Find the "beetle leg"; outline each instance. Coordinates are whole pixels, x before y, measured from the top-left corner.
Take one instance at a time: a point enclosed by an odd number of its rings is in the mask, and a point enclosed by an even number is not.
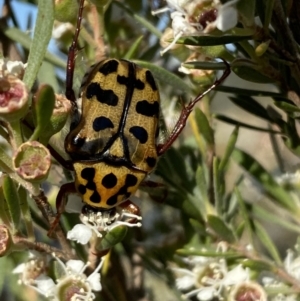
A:
[[[223,61],[226,66],[226,68],[221,78],[216,80],[213,85],[210,86],[207,90],[200,94],[186,106],[184,106],[182,110],[179,118],[175,126],[167,140],[164,144],[160,144],[157,146],[157,150],[158,156],[160,156],[164,154],[171,146],[180,134],[184,128],[186,124],[186,122],[189,116],[197,102],[198,102],[207,94],[213,89],[219,85],[227,78],[230,73],[230,66],[224,59]]]
[[[55,229],[59,223],[60,219],[61,216],[64,211],[66,202],[67,202],[67,198],[69,194],[72,194],[77,192],[75,187],[75,183],[73,182],[69,182],[71,183],[67,183],[61,186],[59,191],[57,195],[56,202],[56,207],[57,211],[55,219],[53,223],[52,223],[47,235],[50,237],[52,237],[52,235],[55,230]]]
[[[78,41],[81,24],[83,11],[84,7],[84,0],[80,0],[79,12],[78,15],[75,33],[73,40],[68,52],[68,56],[66,72],[66,89],[65,93],[66,97],[70,100],[75,108],[77,108],[77,106],[75,94],[73,88],[73,78],[74,74],[75,62],[76,52],[78,48]]]
[[[130,214],[137,216],[140,216],[141,214],[139,207],[129,200],[128,200],[118,205],[122,208],[122,212],[126,214],[127,212],[130,216]],[[137,218],[135,218],[133,217],[128,220],[129,223],[135,223],[137,222]]]

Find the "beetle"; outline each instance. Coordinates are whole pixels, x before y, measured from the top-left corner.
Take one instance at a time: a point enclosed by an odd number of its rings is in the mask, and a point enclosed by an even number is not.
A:
[[[67,195],[71,193],[76,193],[80,195],[84,204],[82,211],[85,216],[93,216],[99,213],[108,217],[108,223],[114,222],[116,207],[135,216],[139,216],[139,208],[129,200],[143,182],[147,184],[146,178],[155,168],[157,160],[168,150],[185,127],[187,119],[194,107],[204,96],[221,83],[230,74],[230,66],[224,61],[226,68],[221,78],[217,80],[204,92],[195,97],[187,106],[183,106],[180,116],[169,136],[163,144],[157,144],[159,131],[160,98],[157,85],[151,72],[147,69],[140,67],[134,63],[126,60],[109,58],[92,65],[89,71],[85,74],[80,89],[79,96],[82,105],[80,109],[73,88],[73,79],[75,64],[75,59],[84,5],[84,0],[80,0],[79,10],[75,34],[69,50],[66,74],[66,97],[72,103],[71,123],[69,132],[65,139],[64,147],[71,159],[71,163],[75,172],[75,181],[62,185],[57,196],[57,223],[62,212],[61,204],[65,203]],[[132,218],[131,222],[137,219]]]

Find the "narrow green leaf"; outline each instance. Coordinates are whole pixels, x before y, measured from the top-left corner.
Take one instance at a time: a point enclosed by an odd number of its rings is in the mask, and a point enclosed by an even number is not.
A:
[[[33,41],[30,36],[19,29],[14,27],[9,27],[4,29],[4,33],[8,38],[21,44],[25,49],[29,50],[33,42]],[[46,51],[45,56],[44,58],[50,63],[58,67],[60,67],[64,69],[66,68],[66,61],[62,60],[58,56],[54,55],[48,51]]]
[[[275,131],[268,128],[262,128],[250,125],[231,118],[223,115],[217,114],[213,116],[215,118],[222,121],[233,125],[237,127],[242,127],[247,128],[253,130],[259,131],[266,132],[273,134],[282,134],[281,132]]]
[[[214,143],[214,134],[212,129],[205,114],[198,108],[197,109],[196,107],[195,112],[196,121],[199,133],[201,133],[208,145],[213,145]]]
[[[264,75],[260,72],[249,66],[241,66],[233,67],[232,65],[232,71],[239,77],[244,80],[256,83],[264,83],[262,84],[270,83],[274,83],[274,80]]]
[[[276,201],[282,206],[288,209],[292,212],[300,214],[298,206],[294,203],[293,199],[289,193],[282,187],[277,184],[271,175],[252,157],[241,150],[235,149],[232,154],[232,158],[240,165],[251,175],[254,177],[265,191],[268,196],[272,198]]]
[[[175,252],[179,255],[184,256],[198,256],[211,257],[215,257],[219,258],[220,257],[228,259],[236,259],[241,258],[241,255],[232,251],[227,252],[223,252],[212,250],[207,250],[207,246],[206,245],[202,247],[204,248],[199,247],[199,248],[193,250],[189,249],[179,249]]]
[[[3,180],[3,193],[6,201],[11,222],[13,228],[13,232],[17,232],[18,228],[19,228],[21,215],[20,204],[19,196],[17,191],[15,182],[8,176],[6,175]]]
[[[249,27],[253,25],[254,23],[255,9],[255,5],[256,1],[254,0],[239,0],[236,5],[237,9],[241,15],[243,20],[243,24]]]
[[[48,85],[44,85],[40,87],[40,88],[33,103],[35,122],[36,120],[36,127],[30,139],[31,140],[38,140],[38,139],[41,135],[45,135],[44,130],[50,122],[50,118],[51,118],[54,107],[55,101],[55,96],[54,91],[52,87]]]
[[[264,24],[263,23],[264,30],[267,34],[268,33],[270,24],[271,23],[271,19],[273,14],[273,8],[275,0],[266,0],[265,3],[265,7]]]
[[[200,191],[201,195],[204,200],[204,202],[208,202],[208,197],[207,190],[208,192],[207,180],[205,174],[205,172],[202,166],[200,165],[199,165],[196,172],[195,176],[197,185]]]
[[[218,169],[220,173],[224,172],[227,167],[229,160],[234,149],[236,144],[239,132],[239,127],[235,127],[234,131],[232,133],[229,138],[225,152],[221,159]]]
[[[98,251],[110,249],[111,248],[123,240],[127,232],[127,227],[122,225],[113,229],[107,233],[101,241],[100,246],[99,244],[96,248]]]
[[[236,94],[243,96],[251,96],[270,97],[282,97],[283,99],[283,95],[278,93],[274,92],[259,90],[254,90],[242,88],[235,87],[229,86],[220,85],[216,87],[215,90],[227,93],[231,93]]]
[[[149,69],[153,74],[156,79],[160,82],[166,83],[167,84],[175,88],[176,89],[180,90],[184,93],[188,93],[188,95],[191,91],[191,87],[187,84],[179,77],[177,76],[173,73],[159,66],[148,62],[136,60],[134,60],[134,62],[142,67]]]
[[[237,186],[234,190],[234,193],[237,199],[239,205],[240,213],[239,215],[243,222],[245,226],[244,228],[248,231],[249,238],[249,242],[252,246],[254,242],[253,239],[254,234],[253,231],[253,221],[249,219],[249,212],[247,211],[245,202],[242,197],[238,188]],[[242,236],[243,232],[239,234]]]
[[[278,214],[270,212],[270,210],[266,210],[263,208],[259,206],[254,206],[253,209],[253,214],[254,216],[267,222],[274,223],[274,220],[276,220],[276,225],[286,229],[295,233],[299,236],[300,234],[300,230],[299,225],[294,223],[292,220],[293,219],[278,218]]]
[[[218,216],[210,215],[208,217],[207,223],[210,228],[218,235],[220,239],[224,240],[229,243],[233,243],[236,241],[235,236],[233,232]]]
[[[217,157],[214,157],[213,160],[213,187],[214,197],[215,207],[218,214],[221,214],[222,212],[222,198],[224,191],[224,180],[223,175],[219,173],[218,169],[219,163],[219,161]]]
[[[208,35],[194,36],[184,37],[180,38],[177,42],[177,44],[181,44],[195,46],[210,46],[219,45],[230,44],[238,42],[243,40],[247,40],[251,38],[253,34],[253,31],[247,29],[243,30],[233,29],[231,34],[217,33],[221,35]]]
[[[300,108],[296,107],[294,104],[290,104],[288,103],[275,101],[274,103],[277,107],[281,109],[287,113],[299,113],[300,112]],[[296,114],[298,115],[300,114]]]
[[[262,261],[257,260],[245,259],[243,261],[243,265],[244,267],[248,267],[252,270],[255,270],[259,272],[264,271],[272,271],[274,267],[273,263],[269,263],[261,260]]]
[[[143,27],[148,29],[148,30],[159,38],[162,36],[162,32],[157,29],[158,28],[152,25],[147,19],[138,14],[135,13],[131,10],[125,5],[121,2],[117,1],[113,1],[113,4],[118,6],[123,10],[127,12],[131,17],[140,23]]]
[[[52,33],[54,18],[54,5],[53,1],[45,0],[40,0],[38,3],[38,12],[37,21],[35,27],[33,39],[31,45],[28,59],[27,63],[28,63],[24,76],[24,81],[28,89],[31,90],[38,73],[40,67],[44,58]]]
[[[254,221],[255,226],[256,230],[256,234],[259,239],[261,242],[265,247],[268,253],[270,254],[277,264],[282,264],[282,262],[278,251],[276,247],[272,241],[269,235],[266,231],[262,226],[261,224],[256,221]]]
[[[29,240],[34,240],[35,236],[34,234],[34,230],[32,220],[30,209],[27,198],[27,193],[26,189],[21,186],[20,185],[19,192],[20,201],[20,206],[26,229],[27,233],[27,236]]]
[[[251,97],[247,96],[241,96],[243,97],[238,96],[236,97],[229,97],[230,100],[235,104],[247,112],[263,119],[272,123],[273,121],[272,119],[269,115],[266,109],[255,100]]]
[[[136,39],[134,43],[133,43],[129,49],[123,57],[123,59],[132,60],[135,56],[136,52],[137,54],[138,48],[143,40],[144,38],[144,36],[140,36],[140,37]]]
[[[194,69],[209,70],[224,70],[226,69],[226,65],[224,63],[220,62],[216,62],[198,61],[194,61],[190,62],[187,62],[182,64],[183,67],[190,69]]]

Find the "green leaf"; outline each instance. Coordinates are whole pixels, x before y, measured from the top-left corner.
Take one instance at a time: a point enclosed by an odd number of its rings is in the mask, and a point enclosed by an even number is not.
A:
[[[197,248],[198,249],[191,250],[191,248],[187,249],[179,249],[175,252],[179,255],[184,256],[196,256],[213,257],[231,259],[236,259],[241,258],[241,255],[232,251],[227,252],[223,252],[212,250],[207,250],[207,246],[205,244],[205,246]]]
[[[220,239],[224,240],[229,243],[233,243],[236,241],[235,236],[232,230],[217,216],[213,215],[209,215],[208,218],[207,222],[208,226],[209,227],[218,235]]]
[[[224,179],[223,174],[222,174],[218,172],[219,160],[217,157],[214,157],[213,160],[213,183],[214,201],[216,210],[218,214],[221,214],[222,212],[222,203],[221,201],[224,194],[224,185],[225,187],[224,181],[225,183]]]
[[[8,176],[6,175],[3,180],[3,192],[7,205],[11,223],[13,232],[17,232],[19,228],[21,216],[20,203],[19,197],[16,186],[15,182]]]
[[[36,127],[30,139],[31,141],[34,140],[38,140],[38,139],[41,135],[45,135],[44,131],[50,122],[50,118],[51,118],[54,107],[55,101],[55,96],[54,91],[52,87],[48,85],[44,85],[40,87],[40,88],[33,103],[35,121],[36,123]]]
[[[282,187],[277,184],[271,175],[252,157],[241,150],[235,149],[231,157],[240,165],[251,175],[255,178],[265,191],[268,196],[272,198],[285,208],[289,209],[292,212],[296,214],[300,214],[299,209],[295,203],[294,203],[293,199],[289,193]]]
[[[256,231],[255,231],[257,236],[261,242],[265,247],[268,253],[270,254],[277,264],[282,264],[282,262],[278,251],[276,247],[272,241],[269,235],[261,224],[256,221],[254,221]]]
[[[230,100],[235,104],[244,110],[254,115],[272,123],[274,121],[273,120],[269,115],[266,109],[250,96],[242,96],[242,97],[238,95],[237,97],[229,97]]]
[[[208,196],[207,192],[208,190],[208,186],[206,177],[204,168],[200,165],[199,165],[196,172],[195,176],[196,182],[201,194],[201,196],[206,204],[207,202],[208,204]]]
[[[182,64],[183,67],[190,69],[194,69],[209,70],[224,70],[226,69],[226,65],[224,63],[220,62],[216,62],[198,61],[190,61],[192,62],[187,62]]]
[[[244,24],[247,26],[251,26],[254,24],[255,8],[255,0],[239,0],[236,5],[237,9],[239,13],[242,17],[243,23]]]
[[[254,234],[253,231],[253,223],[252,218],[250,221],[249,215],[250,217],[249,210],[247,210],[246,205],[238,188],[237,187],[234,189],[234,193],[237,199],[239,207],[239,215],[241,219],[245,225],[246,230],[248,230],[249,240],[251,245],[252,243],[252,246],[254,242],[253,239]],[[240,235],[241,237],[243,233],[240,233]]]
[[[264,30],[267,34],[268,33],[270,24],[271,23],[271,19],[273,14],[273,8],[275,0],[266,0],[265,3],[265,7],[264,24],[263,23]]]
[[[244,259],[243,261],[243,265],[244,267],[248,267],[252,270],[255,270],[261,273],[261,271],[272,271],[274,268],[275,267],[271,264],[273,263],[269,263],[262,260],[260,261],[261,260]]]
[[[242,88],[235,87],[229,86],[219,85],[214,89],[221,92],[237,94],[243,96],[251,96],[270,97],[278,97],[283,98],[283,95],[278,93],[274,92],[259,90],[254,90]]]
[[[298,113],[300,112],[300,108],[297,107],[293,104],[288,103],[284,102],[275,101],[274,104],[279,108],[287,113]],[[297,115],[300,115],[298,114],[295,116],[298,117]]]
[[[219,35],[208,35],[194,36],[184,37],[180,38],[177,42],[177,44],[181,44],[195,46],[210,46],[219,45],[230,44],[238,42],[243,40],[247,40],[251,38],[253,34],[253,30],[247,29],[243,29],[239,28],[241,29],[234,29],[225,34],[222,32],[218,32]]]
[[[253,82],[256,83],[264,83],[262,84],[270,83],[274,83],[274,80],[264,75],[259,71],[249,66],[241,66],[243,65],[235,67],[232,66],[232,71],[239,77],[247,81]]]
[[[19,29],[14,27],[9,27],[4,29],[4,33],[8,38],[21,44],[25,49],[29,50],[33,42],[33,41],[30,36]],[[66,68],[66,62],[48,51],[46,51],[44,59],[48,61],[50,63],[58,67],[60,67],[64,69]]]
[[[205,114],[198,108],[196,108],[195,111],[195,117],[199,133],[201,133],[205,140],[208,145],[213,145],[214,143],[214,135],[213,131]]]
[[[234,131],[232,133],[229,138],[225,152],[221,159],[220,163],[218,167],[218,171],[221,173],[223,173],[227,167],[229,160],[234,149],[236,144],[239,132],[239,127],[235,127]]]
[[[162,32],[159,30],[145,18],[143,17],[139,14],[135,13],[131,10],[125,5],[121,2],[117,1],[113,1],[114,5],[116,5],[118,6],[129,14],[131,17],[142,25],[142,27],[148,29],[148,30],[159,38],[162,36]]]
[[[101,242],[96,248],[98,251],[110,249],[111,248],[123,240],[127,232],[127,227],[122,225],[121,225],[117,227],[108,232],[101,241]]]
[[[213,117],[221,121],[228,123],[237,127],[242,127],[247,128],[253,130],[259,131],[266,132],[273,134],[282,134],[281,132],[272,130],[268,128],[262,128],[250,125],[231,118],[223,115],[222,115],[217,114]]]
[[[31,45],[28,59],[27,63],[28,63],[24,76],[24,81],[28,89],[31,90],[38,73],[40,67],[44,58],[48,45],[52,35],[53,24],[54,20],[54,5],[53,1],[45,0],[40,0],[38,3],[38,12],[37,21],[35,27],[33,39]]]
[[[144,61],[134,60],[135,63],[142,67],[149,69],[153,74],[156,79],[160,82],[162,82],[171,86],[175,88],[176,89],[180,90],[184,93],[188,93],[188,95],[191,91],[191,87],[187,84],[179,77],[177,76],[173,73],[160,66],[147,62]]]
[[[138,48],[143,40],[144,38],[144,36],[140,36],[140,37],[136,39],[136,40],[131,46],[124,56],[123,55],[123,59],[130,60],[132,60],[135,56],[138,50]]]

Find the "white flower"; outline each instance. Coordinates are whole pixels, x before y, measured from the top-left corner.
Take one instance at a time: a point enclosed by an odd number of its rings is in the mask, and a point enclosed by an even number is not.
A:
[[[69,239],[78,242],[76,243],[87,244],[92,237],[93,231],[97,237],[102,237],[102,232],[108,232],[117,227],[121,225],[124,225],[128,227],[141,227],[142,224],[139,222],[142,218],[141,216],[126,212],[122,210],[121,213],[113,210],[104,211],[100,211],[86,210],[89,212],[81,213],[80,215],[80,219],[82,223],[76,225],[68,232],[67,237]]]
[[[102,290],[100,275],[99,271],[103,265],[104,259],[102,257],[99,264],[92,274],[87,276],[83,273],[90,264],[88,261],[85,265],[81,260],[69,260],[65,264],[57,257],[53,254],[54,258],[58,264],[58,269],[60,274],[56,280],[56,282],[46,274],[46,270],[38,275],[38,277],[28,278],[20,282],[32,288],[52,301],[70,301],[83,300],[90,301],[95,299],[95,296],[93,292],[97,292]],[[24,274],[24,269],[18,267],[13,273],[20,273]]]
[[[184,296],[188,298],[193,296],[197,296],[197,299],[202,301],[211,300],[215,297],[222,298],[222,294],[223,290],[232,288],[239,284],[246,282],[249,278],[249,273],[248,269],[244,269],[242,265],[238,265],[232,269],[228,271],[227,265],[225,260],[199,256],[195,256],[190,262],[194,262],[194,265],[191,270],[182,268],[178,269],[173,269],[177,276],[176,281],[176,285],[178,289],[188,291]]]
[[[22,283],[29,284],[36,279],[45,272],[48,263],[48,259],[47,256],[41,254],[33,251],[29,251],[28,261],[17,266],[12,272],[14,274],[20,274],[20,278],[19,282],[20,284]]]
[[[218,14],[217,18],[215,22],[217,28],[222,31],[226,31],[236,26],[238,21],[238,13],[236,9],[235,4],[240,0],[231,0],[233,1],[229,1],[223,5],[220,6],[218,10]]]
[[[287,255],[284,262],[284,265],[287,272],[298,280],[300,280],[300,257],[295,257],[295,253],[291,250],[287,250]]]
[[[236,8],[236,3],[240,0],[231,0],[224,4],[223,4],[218,0],[167,0],[168,6],[151,13],[158,14],[164,12],[171,11],[172,25],[174,40],[160,53],[163,54],[172,48],[181,37],[185,35],[202,35],[210,32],[216,28],[222,31],[226,31],[236,26],[238,21],[238,12]]]
[[[76,224],[67,234],[67,239],[72,240],[84,245],[88,243],[92,236],[92,232],[90,228],[82,224]]]
[[[25,65],[23,62],[19,61],[11,61],[2,58],[1,60],[0,58],[0,72],[2,77],[9,75],[9,74],[19,78],[20,79],[22,79],[24,72],[24,71],[27,66],[27,62]]]
[[[73,25],[71,23],[67,22],[65,23],[60,23],[53,29],[52,33],[52,37],[55,39],[59,39],[67,32],[71,32],[73,28]]]

